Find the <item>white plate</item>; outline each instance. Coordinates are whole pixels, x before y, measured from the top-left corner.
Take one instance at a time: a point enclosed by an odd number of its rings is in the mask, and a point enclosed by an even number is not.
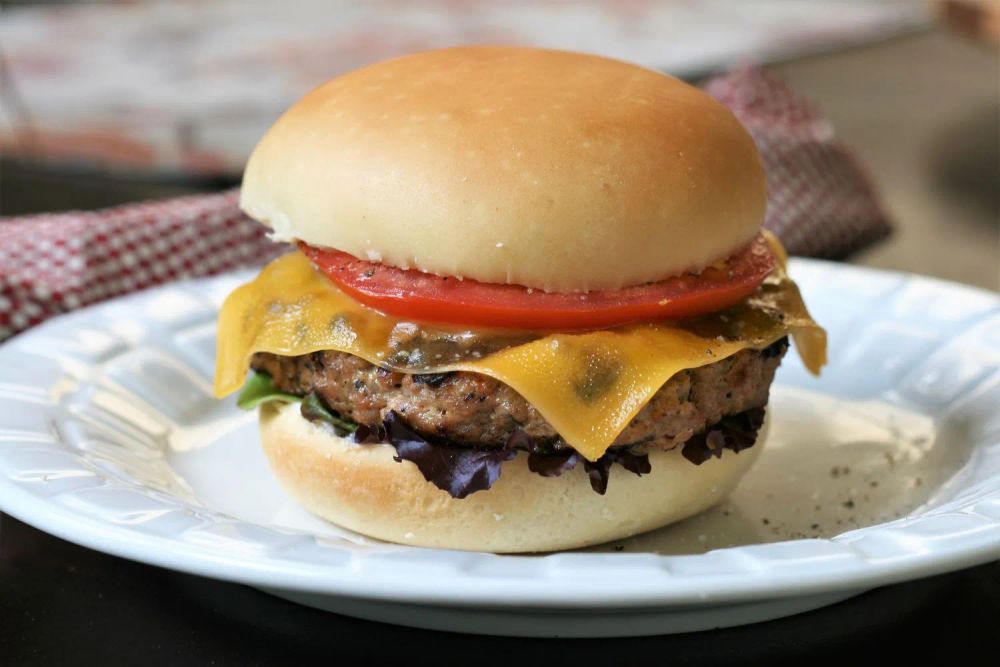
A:
[[[253,585],[294,600],[356,616],[414,626],[507,635],[620,636],[674,632],[760,621],[830,603],[873,587],[1000,558],[1000,300],[993,294],[929,279],[811,261],[795,261],[792,268],[816,317],[831,331],[831,364],[820,381],[811,379],[791,354],[779,373],[772,400],[772,431],[760,462],[726,504],[677,526],[587,552],[516,556],[441,551],[378,543],[333,527],[295,508],[273,481],[258,446],[253,416],[210,397],[215,313],[224,296],[249,273],[159,288],[58,318],[0,347],[0,509],[60,537],[112,554],[187,572]]]

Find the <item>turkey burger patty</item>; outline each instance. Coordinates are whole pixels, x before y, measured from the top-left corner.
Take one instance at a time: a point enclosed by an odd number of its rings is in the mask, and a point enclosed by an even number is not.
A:
[[[253,355],[252,369],[269,374],[277,390],[298,396],[316,393],[330,410],[357,424],[378,424],[395,412],[405,424],[424,437],[453,445],[489,448],[504,446],[515,432],[522,431],[539,443],[557,450],[566,446],[556,431],[532,405],[509,386],[488,376],[467,372],[435,374],[411,374],[391,371],[344,352],[324,351],[293,357],[264,353]],[[773,376],[788,346],[786,337],[761,350],[745,350],[723,360],[674,375],[638,413],[611,446],[643,445],[667,450],[682,444],[727,417],[766,405]]]

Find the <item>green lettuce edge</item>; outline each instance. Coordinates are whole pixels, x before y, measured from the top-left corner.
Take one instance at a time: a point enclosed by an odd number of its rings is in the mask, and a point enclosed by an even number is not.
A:
[[[274,385],[273,380],[269,374],[257,371],[252,371],[236,401],[238,407],[245,410],[252,410],[263,404],[274,401],[287,403],[300,402],[302,398],[281,391]]]
[[[280,391],[274,384],[272,378],[269,374],[258,371],[252,371],[237,399],[237,407],[246,410],[253,410],[263,404],[271,402],[296,403],[302,403],[301,411],[303,416],[311,422],[324,422],[331,426],[338,435],[343,436],[354,432],[359,427],[355,423],[342,417],[328,409],[318,395],[314,393],[301,397]]]

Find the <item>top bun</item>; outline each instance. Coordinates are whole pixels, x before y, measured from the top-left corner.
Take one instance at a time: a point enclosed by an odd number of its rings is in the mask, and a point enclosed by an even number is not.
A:
[[[729,111],[706,94],[672,77],[616,60],[570,52],[516,47],[460,47],[424,52],[368,66],[332,80],[312,91],[282,115],[253,151],[244,175],[241,206],[249,215],[272,227],[276,240],[299,240],[394,266],[493,283],[510,283],[552,291],[611,289],[653,281],[706,266],[736,251],[759,231],[766,205],[765,179],[753,139]]]

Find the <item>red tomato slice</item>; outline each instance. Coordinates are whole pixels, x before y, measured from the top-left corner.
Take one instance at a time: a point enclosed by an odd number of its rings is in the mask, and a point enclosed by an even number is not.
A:
[[[406,270],[361,260],[341,251],[313,247],[301,242],[299,246],[315,266],[331,279],[340,289],[365,305],[398,317],[414,320],[474,326],[537,330],[567,330],[603,328],[634,322],[681,318],[718,311],[735,304],[750,295],[774,268],[776,260],[763,236],[758,235],[751,243],[724,261],[697,274],[686,274],[651,283],[614,290],[602,290],[583,293],[550,293],[521,286],[485,283]]]

